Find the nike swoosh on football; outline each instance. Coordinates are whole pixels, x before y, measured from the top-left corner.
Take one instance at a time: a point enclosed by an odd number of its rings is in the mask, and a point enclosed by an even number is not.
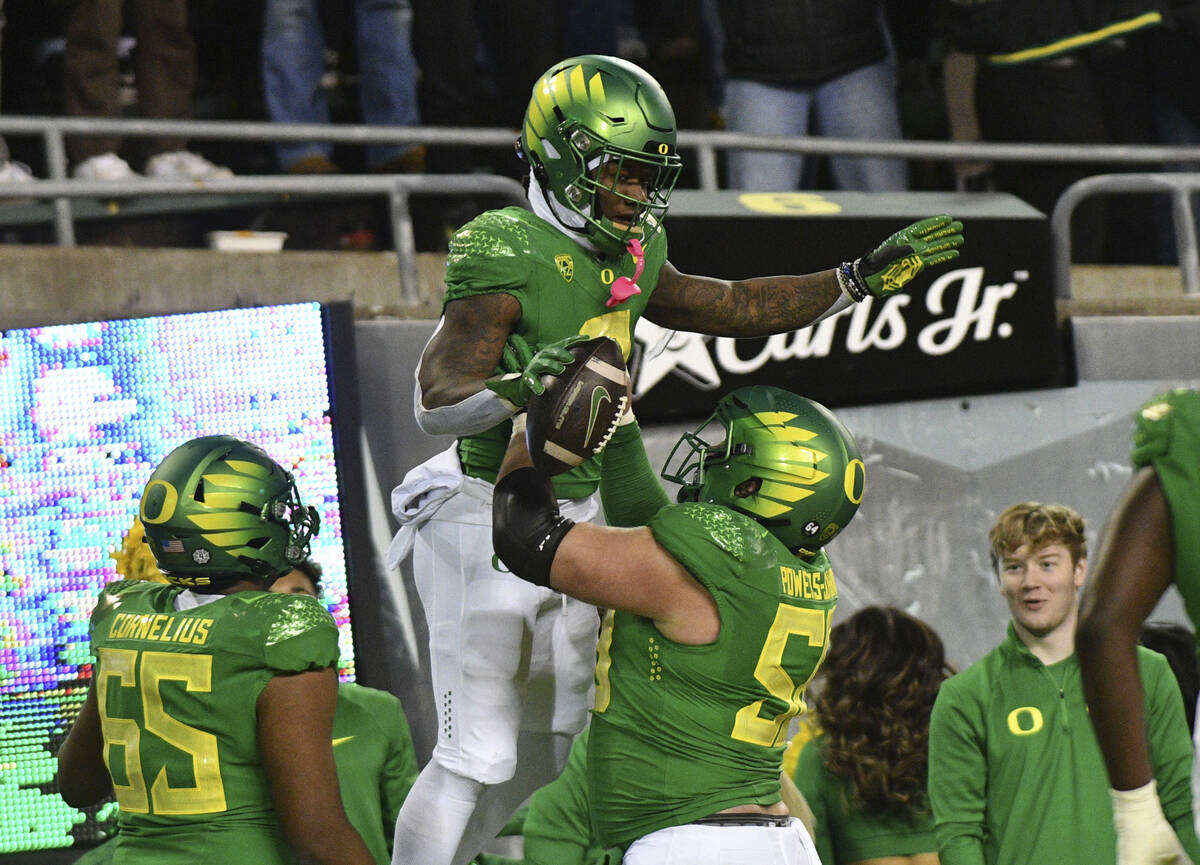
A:
[[[611,402],[611,398],[606,390],[602,387],[596,386],[593,390],[591,397],[591,402],[590,413],[585,438],[585,442],[591,439],[594,426],[596,420],[603,400]]]

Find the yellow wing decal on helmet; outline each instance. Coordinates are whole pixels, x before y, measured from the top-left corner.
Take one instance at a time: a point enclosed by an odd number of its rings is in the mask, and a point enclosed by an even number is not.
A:
[[[242,474],[258,478],[265,478],[270,476],[272,471],[270,467],[262,465],[249,461],[233,459],[227,459],[224,463]]]
[[[582,65],[577,65],[572,67],[569,73],[569,92],[571,96],[571,101],[585,102],[587,99],[587,88],[584,77],[584,71]]]
[[[766,427],[768,432],[776,439],[787,441],[807,441],[817,436],[817,433],[800,427],[787,426],[787,423],[798,416],[793,413],[781,411],[773,412],[759,412],[754,415]]]
[[[606,100],[601,74],[597,71],[592,77],[589,83],[589,98],[594,101],[604,103]]]
[[[246,497],[242,492],[217,492],[208,490],[205,496],[205,505],[212,508],[222,510],[238,510]]]
[[[238,512],[220,512],[211,514],[200,513],[196,514],[190,514],[185,517],[198,528],[205,531],[230,529],[243,522],[248,518],[254,520],[253,516]]]
[[[773,499],[793,503],[800,501],[813,494],[813,490],[793,484],[768,480],[764,480],[757,494]]]

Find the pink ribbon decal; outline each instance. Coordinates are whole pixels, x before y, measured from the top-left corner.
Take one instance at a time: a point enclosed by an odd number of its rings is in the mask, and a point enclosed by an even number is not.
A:
[[[613,283],[610,290],[611,296],[606,302],[606,308],[611,308],[627,300],[631,297],[642,292],[636,281],[644,271],[645,259],[641,241],[633,237],[627,243],[627,251],[633,256],[635,263],[635,270],[633,278],[623,276],[616,279]]]

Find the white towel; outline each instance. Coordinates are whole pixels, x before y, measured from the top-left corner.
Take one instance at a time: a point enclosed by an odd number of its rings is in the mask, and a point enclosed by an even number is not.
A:
[[[400,526],[388,549],[386,565],[389,570],[395,568],[411,551],[418,528],[435,515],[444,504],[463,487],[464,479],[455,441],[449,448],[410,470],[401,483],[393,489],[391,496],[392,511]]]

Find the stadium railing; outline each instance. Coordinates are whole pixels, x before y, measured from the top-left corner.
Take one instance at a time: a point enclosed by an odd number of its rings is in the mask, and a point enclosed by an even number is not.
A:
[[[1183,276],[1184,294],[1200,298],[1200,255],[1198,251],[1195,216],[1192,204],[1192,194],[1200,191],[1200,173],[1189,172],[1169,173],[1139,173],[1098,175],[1081,179],[1072,184],[1059,196],[1051,216],[1051,226],[1054,282],[1057,297],[1068,300],[1071,296],[1071,219],[1077,206],[1086,199],[1098,194],[1155,194],[1166,193],[1170,194],[1178,264]]]
[[[176,136],[190,140],[295,141],[317,140],[356,145],[391,143],[480,148],[513,146],[517,131],[499,128],[397,127],[339,124],[279,124],[274,122],[114,119],[0,116],[0,135],[37,136],[42,139],[49,179],[30,184],[0,186],[0,198],[52,199],[56,241],[61,245],[74,245],[72,199],[187,194],[291,194],[320,195],[379,194],[389,196],[404,299],[417,298],[415,250],[407,199],[412,192],[442,194],[487,194],[524,201],[519,184],[509,178],[486,174],[426,175],[245,176],[203,183],[152,181],[118,184],[68,180],[65,136],[107,134],[130,138]],[[698,189],[705,191],[719,190],[718,153],[732,148],[818,155],[879,156],[947,162],[991,162],[1108,164],[1126,166],[1200,166],[1200,146],[1011,144],[766,136],[720,131],[680,130],[679,148],[695,152]],[[1195,220],[1188,196],[1200,188],[1200,173],[1102,175],[1080,181],[1064,193],[1052,214],[1056,296],[1070,298],[1070,220],[1077,203],[1097,193],[1171,193],[1179,262],[1187,294],[1200,293]]]

